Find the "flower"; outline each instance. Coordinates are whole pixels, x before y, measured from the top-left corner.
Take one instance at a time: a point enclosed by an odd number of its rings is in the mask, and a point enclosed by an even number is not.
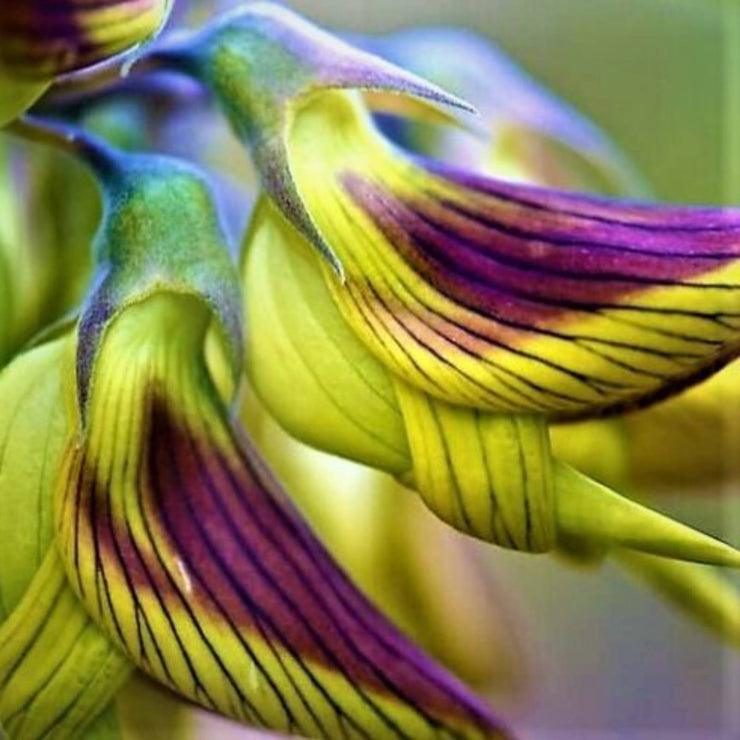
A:
[[[738,214],[734,210],[668,207],[611,201],[506,183],[411,156],[388,143],[377,131],[359,94],[345,88],[380,89],[466,108],[462,102],[414,76],[339,41],[283,8],[260,2],[227,16],[189,38],[165,44],[151,55],[151,63],[192,74],[212,88],[235,131],[249,147],[265,190],[246,241],[245,271],[250,367],[255,387],[281,424],[305,442],[389,470],[417,489],[434,512],[461,531],[500,545],[533,553],[564,549],[595,554],[619,546],[680,559],[738,566],[738,551],[624,498],[561,463],[550,454],[548,423],[615,413],[654,403],[705,377],[735,356],[738,345]],[[303,400],[300,409],[280,390],[288,387]]]
[[[239,383],[242,355],[240,290],[207,186],[199,172],[169,157],[119,154],[86,137],[43,125],[64,146],[80,150],[102,183],[106,208],[94,248],[96,272],[76,327],[19,356],[0,375],[0,489],[3,497],[1,599],[6,618],[0,629],[0,720],[9,732],[39,736],[47,732],[75,737],[107,704],[135,665],[194,703],[249,723],[310,736],[332,737],[352,733],[368,737],[496,737],[506,733],[484,704],[403,638],[352,585],[309,530],[233,418],[231,407]]]
[[[170,0],[44,0],[5,0],[0,9],[0,126],[17,117],[38,99],[57,75],[85,68],[137,46],[155,35],[167,18],[171,5]]]
[[[475,102],[484,122],[484,134],[476,136],[457,127],[397,118],[380,126],[394,140],[420,154],[437,157],[500,178],[569,189],[636,197],[650,192],[629,161],[597,127],[534,80],[486,40],[471,32],[437,28],[408,30],[387,37],[355,39],[363,46]],[[658,493],[697,490],[737,474],[728,462],[734,440],[726,408],[732,408],[738,391],[737,364],[732,364],[710,379],[661,404],[624,416],[554,426],[550,429],[555,455],[592,477],[617,489]],[[740,644],[740,593],[709,567],[690,563],[676,563],[656,556],[616,551],[616,562],[644,580],[670,604],[731,643]]]
[[[380,37],[351,37],[354,42],[475,102],[484,122],[485,137],[403,118],[386,127],[389,135],[414,152],[466,165],[498,178],[523,180],[535,184],[636,197],[648,190],[625,155],[594,124],[523,71],[516,63],[488,40],[470,31],[445,28],[415,28]],[[580,425],[561,425],[554,428],[559,454],[601,480],[617,485],[625,483],[622,461],[626,456],[629,480],[639,488],[676,490],[697,487],[721,478],[727,453],[722,447],[727,421],[722,418],[723,402],[732,405],[737,369],[733,364],[708,381],[656,407],[619,418],[590,421]],[[512,151],[507,148],[513,128],[522,144]],[[580,159],[587,170],[573,170],[574,160]],[[603,455],[604,444],[613,447],[613,454]]]

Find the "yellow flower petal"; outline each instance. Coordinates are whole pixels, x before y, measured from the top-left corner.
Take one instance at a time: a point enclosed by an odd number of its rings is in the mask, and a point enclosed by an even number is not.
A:
[[[57,533],[68,575],[82,602],[112,638],[145,672],[202,706],[253,724],[313,736],[339,737],[345,731],[372,737],[497,736],[501,733],[482,706],[419,654],[380,618],[342,576],[288,503],[253,451],[229,422],[228,412],[209,380],[201,352],[212,314],[197,298],[163,292],[122,310],[107,329],[97,361],[83,443],[69,443],[55,493]]]
[[[55,549],[50,549],[20,603],[0,628],[0,721],[13,738],[28,740],[52,736],[61,740],[79,738],[98,718],[134,669],[130,662],[97,627],[78,601],[66,579],[62,564]]]
[[[51,542],[52,531],[50,491],[64,448],[69,428],[59,367],[71,363],[71,345],[67,340],[57,340],[20,356],[0,373],[0,506],[2,510],[0,521],[0,621],[10,613],[22,596],[45,555]]]

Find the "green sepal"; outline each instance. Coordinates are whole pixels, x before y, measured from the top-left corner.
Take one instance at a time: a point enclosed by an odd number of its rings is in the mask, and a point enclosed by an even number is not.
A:
[[[740,564],[740,551],[726,543],[683,524],[627,498],[557,460],[553,471],[556,478],[557,519],[560,532],[575,540],[582,539],[610,546],[616,546],[675,559],[738,568]]]
[[[294,225],[324,257],[341,280],[344,275],[342,265],[310,215],[295,184],[289,160],[288,144],[294,111],[309,96],[320,91],[340,88],[386,91],[419,98],[469,112],[475,111],[468,103],[432,84],[376,56],[355,48],[310,23],[283,6],[259,1],[216,20],[192,36],[176,38],[149,55],[150,62],[188,73],[204,82],[214,93],[237,135],[249,146],[264,188]]]
[[[105,149],[103,161],[95,166],[103,188],[104,216],[94,246],[95,272],[91,289],[82,311],[78,328],[77,367],[78,402],[83,422],[94,376],[94,365],[107,328],[124,307],[143,301],[157,291],[192,295],[207,304],[219,328],[232,376],[234,389],[238,387],[243,358],[240,289],[208,184],[197,170],[172,158],[149,155],[127,155]]]

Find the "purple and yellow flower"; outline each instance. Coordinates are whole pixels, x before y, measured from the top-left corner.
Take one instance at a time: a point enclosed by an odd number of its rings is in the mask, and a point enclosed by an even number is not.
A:
[[[14,126],[18,133],[55,142],[85,159],[103,186],[104,215],[94,248],[95,272],[79,314],[48,331],[0,373],[0,727],[19,737],[78,737],[85,732],[115,734],[113,701],[132,673],[149,676],[188,702],[241,722],[314,737],[502,737],[508,732],[480,700],[404,638],[354,586],[306,525],[236,419],[249,413],[240,396],[243,362],[262,400],[284,427],[305,442],[393,474],[451,526],[486,542],[530,553],[552,552],[588,561],[611,555],[681,601],[723,635],[737,640],[737,593],[698,576],[696,562],[738,567],[738,550],[632,501],[563,462],[550,446],[550,425],[651,407],[697,383],[736,357],[740,343],[739,214],[731,209],[655,207],[508,183],[411,154],[383,138],[371,114],[377,104],[441,121],[438,104],[466,110],[468,104],[398,67],[336,39],[286,10],[260,2],[218,21],[192,37],[163,44],[142,63],[186,72],[210,86],[260,172],[262,189],[244,245],[241,277],[231,262],[209,187],[197,170],[165,156],[125,156],[75,131],[26,118]],[[87,63],[88,41],[104,46],[108,37],[87,35],[73,58],[45,56],[52,73],[19,46],[43,76]],[[380,513],[402,529],[411,521],[393,488]],[[425,567],[443,570],[453,558],[440,550]],[[539,150],[521,169],[528,178],[542,161]],[[498,147],[495,160],[508,166],[512,152]],[[466,599],[464,584],[459,585],[445,596]],[[578,167],[560,184],[577,186]],[[0,282],[14,268],[0,261]],[[546,133],[548,156],[558,127]]]
[[[0,125],[4,125],[32,105],[57,76],[85,68],[133,48],[154,36],[166,20],[172,0],[30,0],[4,0],[0,10]]]
[[[730,209],[672,207],[614,201],[503,182],[406,154],[380,136],[357,88],[379,90],[465,108],[464,103],[416,77],[328,35],[284,9],[260,2],[237,12],[186,39],[163,45],[151,62],[197,76],[214,91],[238,136],[246,143],[261,174],[264,195],[251,223],[244,260],[251,377],[268,407],[289,431],[311,444],[387,470],[418,490],[437,515],[462,531],[509,548],[539,553],[564,548],[594,551],[622,547],[674,558],[738,566],[740,554],[733,548],[622,497],[560,462],[551,454],[547,430],[551,422],[618,413],[657,402],[698,381],[735,357],[739,343],[738,213]]]
[[[233,417],[232,404],[238,388],[242,356],[240,290],[206,183],[193,168],[164,157],[123,155],[83,137],[60,133],[60,140],[81,149],[103,184],[105,211],[94,249],[96,273],[76,327],[20,355],[0,375],[0,489],[3,494],[0,653],[0,721],[14,737],[77,736],[111,699],[135,666],[197,705],[251,724],[314,737],[498,737],[506,732],[484,704],[406,640],[351,584],[298,514]]]
[[[568,189],[637,197],[649,191],[629,161],[596,126],[524,72],[491,43],[469,31],[434,29],[412,29],[385,37],[357,39],[365,47],[473,101],[481,113],[483,135],[473,135],[457,127],[393,118],[381,125],[391,138],[417,153],[452,162],[499,178]],[[707,381],[649,409],[616,417],[557,425],[550,429],[556,456],[614,489],[665,494],[695,492],[710,485],[716,487],[738,475],[733,463],[732,446],[736,442],[727,408],[733,408],[739,389],[736,363]],[[656,556],[618,551],[615,559],[687,615],[734,644],[740,644],[740,594],[713,569],[698,564],[678,563]]]

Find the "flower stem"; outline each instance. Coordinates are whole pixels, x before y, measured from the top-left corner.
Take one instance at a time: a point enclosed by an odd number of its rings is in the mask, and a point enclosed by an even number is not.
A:
[[[34,116],[25,116],[14,121],[2,130],[30,142],[46,145],[67,153],[83,161],[97,174],[103,177],[109,176],[118,170],[118,157],[113,148],[81,128],[61,122],[48,120]]]

